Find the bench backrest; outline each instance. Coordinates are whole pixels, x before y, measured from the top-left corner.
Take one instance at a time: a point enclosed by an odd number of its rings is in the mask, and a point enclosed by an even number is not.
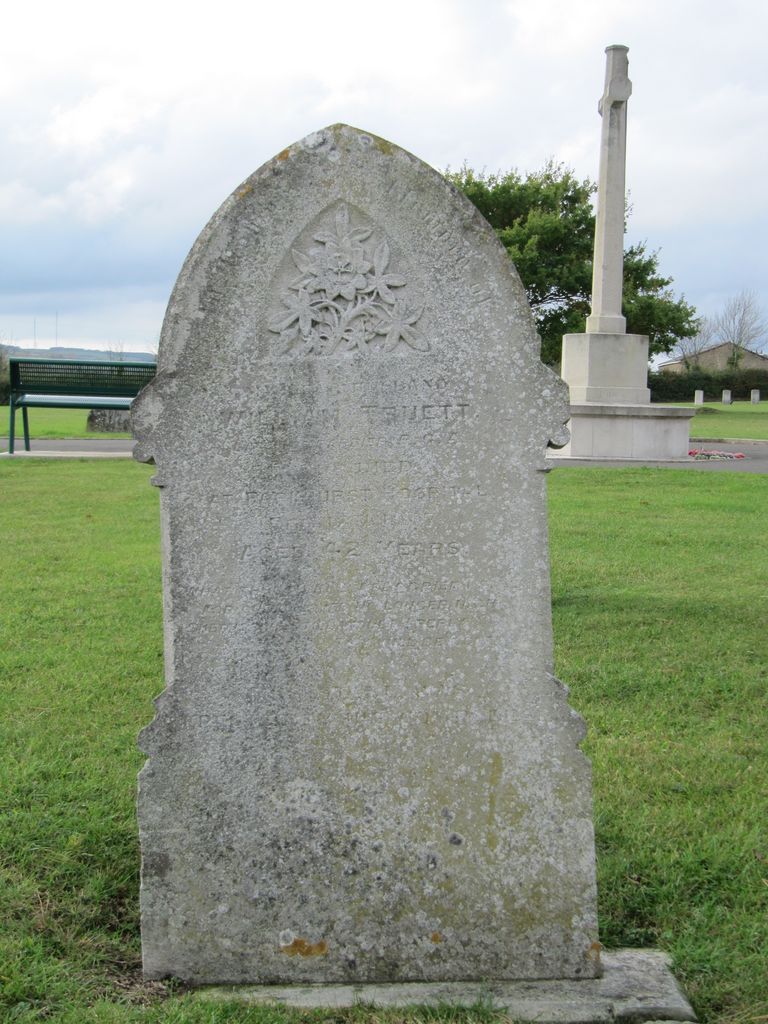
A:
[[[54,360],[48,359],[11,357],[9,361],[11,389],[13,393],[31,393],[51,395],[122,397],[134,397],[156,374],[157,366],[155,362],[125,361]]]

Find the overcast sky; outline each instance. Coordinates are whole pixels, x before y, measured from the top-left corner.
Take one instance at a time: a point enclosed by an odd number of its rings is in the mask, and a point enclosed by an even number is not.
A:
[[[753,289],[768,311],[768,185],[768,60],[768,4],[763,0],[480,0],[388,0],[384,3],[234,0],[202,4],[192,0],[139,0],[119,5],[103,0],[45,1],[4,10],[0,58],[0,342],[29,343],[150,350],[156,347],[165,304],[186,252],[215,209],[246,176],[287,145],[325,125],[342,121],[383,136],[442,170],[466,162],[475,169],[530,171],[552,157],[596,179],[605,45],[628,44],[633,95],[629,102],[628,185],[632,207],[628,238],[661,250],[661,268],[701,313],[710,313],[742,289]]]

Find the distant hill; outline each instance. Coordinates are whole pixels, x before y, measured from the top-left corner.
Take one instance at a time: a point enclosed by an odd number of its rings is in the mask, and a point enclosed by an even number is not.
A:
[[[59,346],[48,348],[28,348],[5,344],[4,349],[9,357],[67,359],[86,359],[120,361],[140,361],[153,362],[157,359],[154,354],[146,352],[134,352],[124,351],[118,354],[108,351]]]

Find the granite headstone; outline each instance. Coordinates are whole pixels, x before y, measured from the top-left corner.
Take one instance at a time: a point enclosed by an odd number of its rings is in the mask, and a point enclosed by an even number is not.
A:
[[[550,438],[561,444],[568,410],[566,386],[539,360],[539,342],[521,283],[489,224],[441,175],[396,145],[339,124],[310,135],[259,169],[224,202],[193,247],[171,297],[161,339],[157,377],[133,405],[138,459],[156,463],[162,517],[167,687],[140,742],[148,757],[140,779],[142,945],[146,978],[174,975],[192,983],[292,983],[590,977],[599,973],[589,764],[579,748],[584,728],[553,673],[544,453]]]

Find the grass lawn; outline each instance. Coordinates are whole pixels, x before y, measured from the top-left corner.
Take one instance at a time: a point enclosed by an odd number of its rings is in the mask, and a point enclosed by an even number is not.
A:
[[[736,402],[729,406],[718,403],[707,403],[703,406],[696,406],[692,403],[669,403],[697,409],[697,413],[691,421],[690,438],[722,438],[768,440],[768,400],[756,406],[748,402]]]
[[[69,409],[31,408],[28,413],[31,438],[48,439],[81,438],[131,438],[130,433],[108,433],[87,431],[86,426],[89,409]],[[9,406],[0,406],[0,437],[7,437],[9,426]],[[16,415],[16,446],[23,449],[23,424],[22,415],[19,410]]]
[[[557,670],[591,727],[585,746],[594,763],[601,937],[606,946],[651,945],[667,949],[702,1021],[761,1024],[768,1020],[768,758],[765,745],[768,726],[766,606],[768,477],[644,469],[592,471],[558,468],[549,477]],[[152,468],[126,462],[32,460],[0,463],[0,519],[4,596],[0,617],[0,921],[0,1019],[95,1024],[219,1024],[296,1024],[300,1021],[369,1024],[442,1020],[490,1024],[491,1011],[335,1011],[311,1013],[202,1004],[171,987],[141,984],[138,924],[138,849],[134,811],[135,775],[143,759],[135,745],[137,731],[153,717],[151,699],[162,689],[162,645],[157,492],[148,485]]]

